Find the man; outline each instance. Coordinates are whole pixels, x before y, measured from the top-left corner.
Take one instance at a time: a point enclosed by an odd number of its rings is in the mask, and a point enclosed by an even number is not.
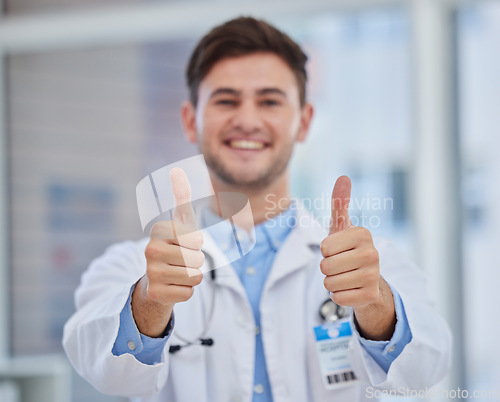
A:
[[[140,398],[145,401],[360,401],[375,395],[373,390],[420,389],[437,383],[448,370],[451,342],[448,328],[429,303],[421,273],[383,240],[374,241],[368,229],[352,226],[348,214],[351,181],[345,176],[338,178],[332,194],[332,218],[329,234],[324,233],[316,222],[290,197],[288,163],[295,143],[305,140],[314,111],[306,97],[306,56],[290,38],[267,23],[250,18],[238,18],[215,28],[197,44],[186,71],[191,100],[182,105],[182,119],[187,140],[198,143],[207,163],[214,192],[243,192],[249,199],[256,226],[256,247],[242,259],[227,265],[227,247],[222,246],[232,228],[214,230],[202,237],[194,227],[195,216],[190,204],[190,184],[182,169],[173,169],[170,176],[176,203],[173,220],[156,224],[149,239],[115,245],[89,267],[76,294],[77,311],[65,327],[63,346],[77,371],[102,392]],[[344,356],[327,348],[318,352],[315,330],[323,323],[318,312],[328,296],[339,305],[353,308],[346,320],[354,331]],[[345,360],[343,377],[331,377],[326,383],[322,358]],[[223,220],[212,208],[202,212],[206,226]],[[222,267],[203,277],[200,269],[210,262]],[[241,229],[240,242],[250,241]],[[339,334],[331,331],[327,335],[335,338]],[[276,222],[293,222],[286,226]]]

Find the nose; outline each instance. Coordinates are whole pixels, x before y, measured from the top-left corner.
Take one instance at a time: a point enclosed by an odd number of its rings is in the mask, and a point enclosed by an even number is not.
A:
[[[258,106],[253,101],[247,100],[248,101],[241,102],[239,106],[236,110],[232,120],[233,128],[246,132],[250,133],[251,132],[260,131],[263,127],[262,117],[260,114]]]

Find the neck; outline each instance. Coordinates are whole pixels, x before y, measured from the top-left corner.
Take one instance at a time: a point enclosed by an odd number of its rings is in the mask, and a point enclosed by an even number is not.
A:
[[[210,172],[211,181],[216,194],[227,192],[243,193],[248,198],[251,208],[254,224],[258,224],[270,219],[287,209],[290,205],[291,199],[289,187],[289,178],[288,171],[285,171],[283,175],[278,178],[267,187],[256,189],[229,185],[216,177]],[[234,198],[230,197],[219,197],[217,199],[222,211],[234,211]],[[248,230],[251,228],[251,220],[241,217],[238,225]],[[219,210],[214,200],[210,207],[215,213],[219,214]]]

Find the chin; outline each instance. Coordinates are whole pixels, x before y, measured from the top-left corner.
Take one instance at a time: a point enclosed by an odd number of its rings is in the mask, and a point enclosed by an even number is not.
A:
[[[249,190],[259,190],[264,189],[271,185],[283,172],[286,168],[288,159],[280,161],[282,163],[273,163],[273,161],[256,160],[250,161],[246,161],[241,159],[235,160],[229,160],[223,157],[220,153],[216,154],[208,152],[204,154],[207,165],[213,174],[223,183],[236,189]]]
[[[226,184],[245,190],[259,190],[264,189],[271,185],[275,177],[268,172],[263,172],[260,174],[255,174],[255,172],[251,172],[247,174],[244,173],[240,174],[236,174],[232,173],[228,175],[218,175]]]

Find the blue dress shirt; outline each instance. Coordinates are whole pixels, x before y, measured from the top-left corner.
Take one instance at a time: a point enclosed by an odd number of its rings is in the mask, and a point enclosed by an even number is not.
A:
[[[254,249],[247,254],[232,263],[246,291],[249,303],[253,310],[256,326],[260,329],[260,317],[259,304],[265,282],[279,248],[295,225],[295,208],[290,208],[272,219],[255,226],[255,240],[244,230],[237,229],[238,240],[240,244],[231,246],[229,238],[233,236],[233,229],[228,223],[227,227],[212,224],[220,222],[221,218],[208,210],[204,211],[203,219],[204,227],[208,228],[209,233],[228,255],[235,253],[231,248],[236,246],[246,249],[255,242]],[[151,338],[139,333],[132,316],[131,303],[132,288],[128,299],[120,315],[120,328],[112,352],[117,356],[126,353],[132,354],[142,363],[151,365],[161,361],[161,354],[170,334],[174,324],[174,316],[167,327],[163,338]],[[356,332],[361,344],[375,361],[387,372],[392,362],[402,351],[405,345],[411,341],[412,336],[400,296],[395,289],[391,287],[394,297],[397,320],[394,334],[389,341],[375,341],[364,339]],[[273,400],[266,364],[261,334],[257,329],[256,337],[253,402],[269,402]]]

